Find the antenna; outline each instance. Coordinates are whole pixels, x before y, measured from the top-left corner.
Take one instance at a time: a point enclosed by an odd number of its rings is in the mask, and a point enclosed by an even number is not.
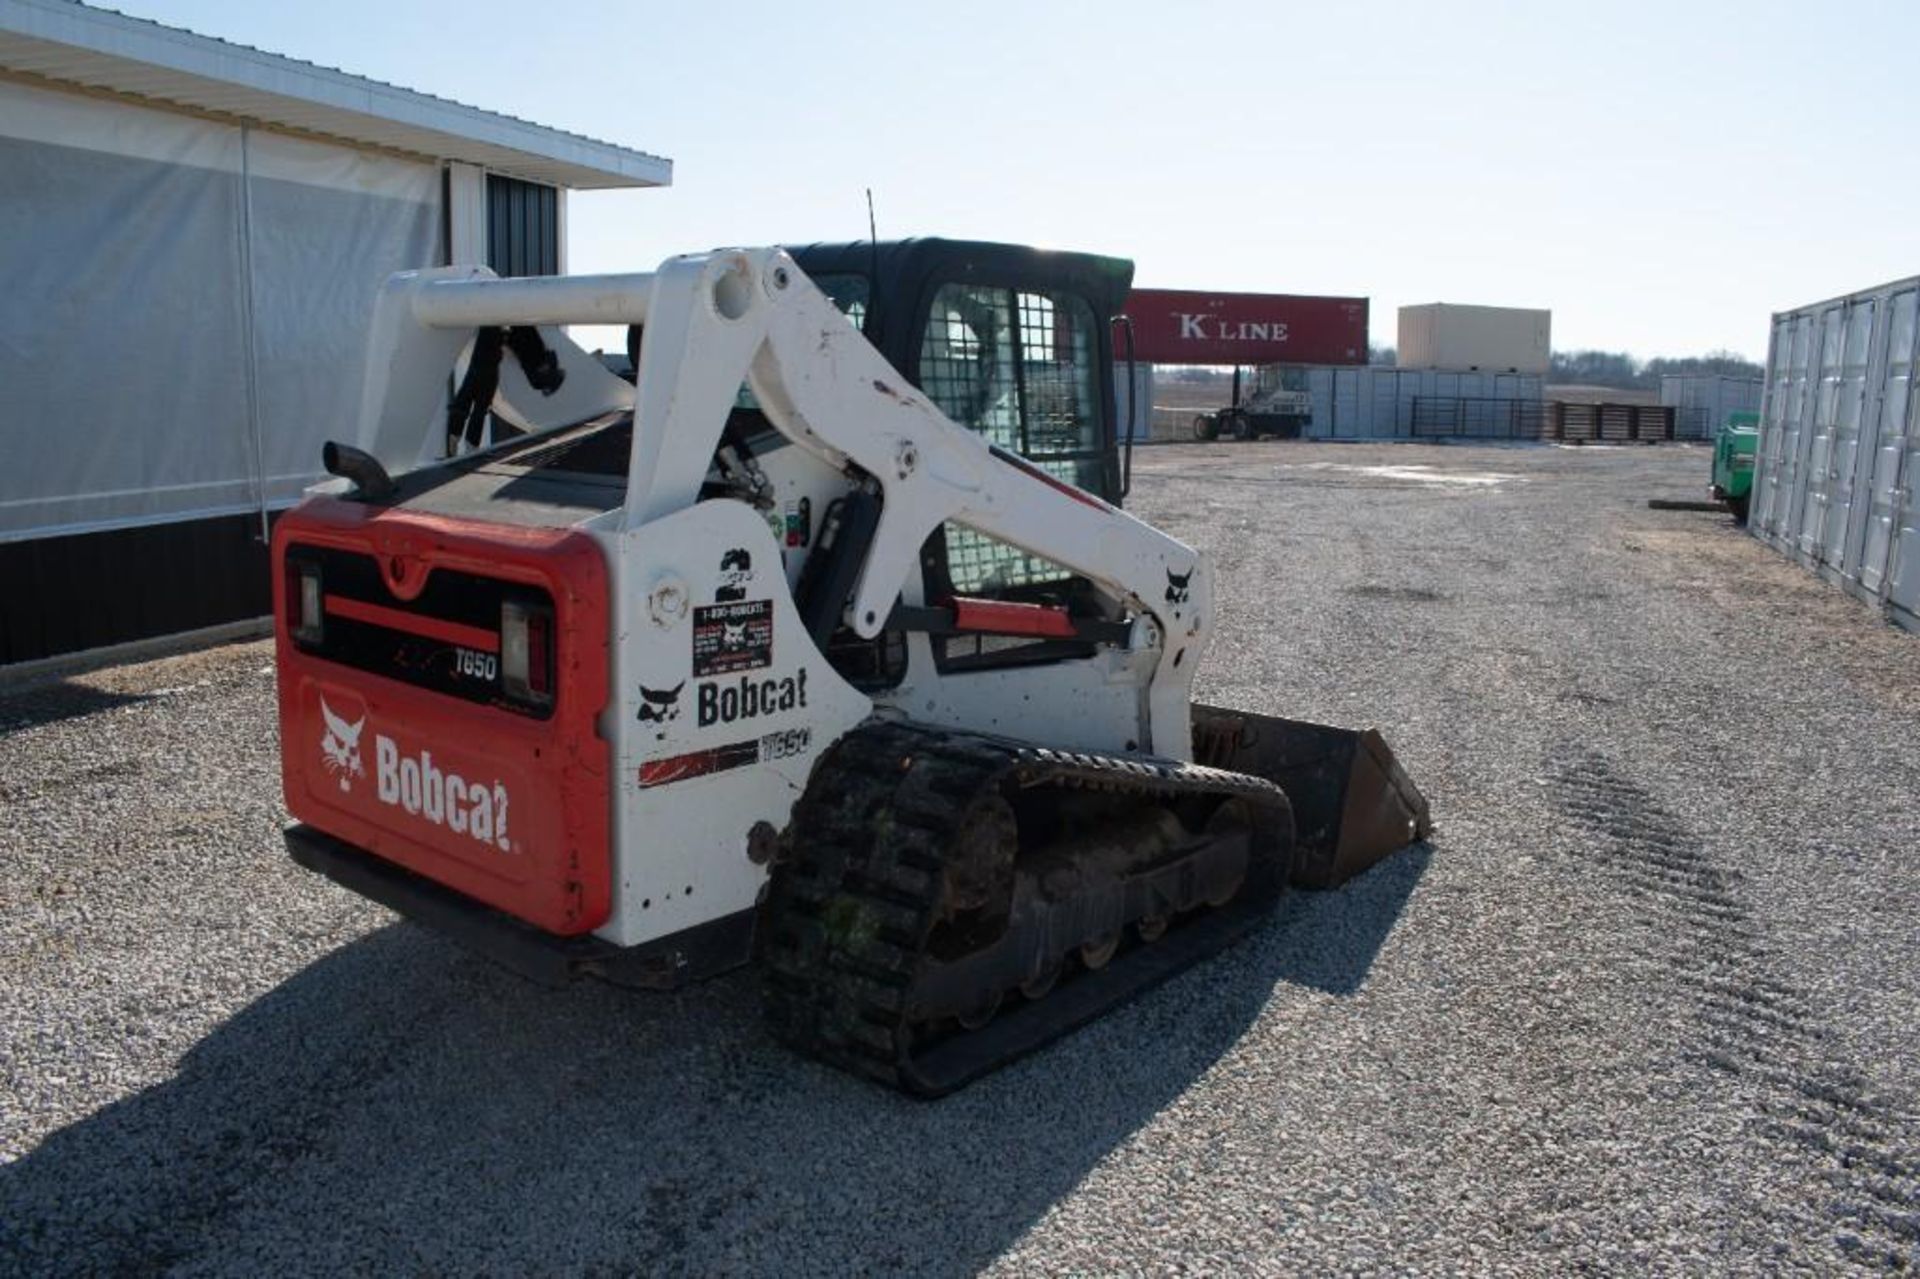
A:
[[[865,192],[869,216],[872,280],[870,287],[878,289],[879,265],[879,255],[877,235],[877,223],[875,218],[873,197],[871,187],[866,187]]]

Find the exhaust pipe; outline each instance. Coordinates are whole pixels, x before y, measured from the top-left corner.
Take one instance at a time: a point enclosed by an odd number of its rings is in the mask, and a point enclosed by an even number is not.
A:
[[[1193,723],[1196,762],[1264,778],[1282,787],[1294,811],[1297,857],[1293,882],[1317,888],[1335,888],[1395,851],[1431,834],[1431,820],[1427,802],[1376,729],[1354,730],[1194,704]]]
[[[323,445],[322,456],[323,468],[330,474],[347,479],[353,483],[359,496],[367,500],[378,501],[391,497],[395,490],[395,484],[380,462],[373,455],[354,447],[329,441]]]

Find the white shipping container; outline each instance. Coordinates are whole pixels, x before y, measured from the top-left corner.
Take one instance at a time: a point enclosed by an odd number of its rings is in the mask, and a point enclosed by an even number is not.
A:
[[[1676,438],[1713,439],[1733,412],[1759,412],[1765,379],[1703,374],[1699,375],[1666,375],[1661,378],[1660,404],[1677,408],[1675,427]]]
[[[1122,442],[1131,439],[1140,442],[1150,438],[1153,413],[1154,379],[1154,365],[1136,360],[1134,367],[1134,384],[1129,395],[1127,364],[1122,356],[1116,360],[1114,372],[1114,420],[1116,424],[1116,438]]]
[[[1537,420],[1544,382],[1539,376],[1368,366],[1364,367],[1318,367],[1307,370],[1307,387],[1313,398],[1313,416],[1307,434],[1316,439],[1404,439],[1476,434],[1497,437],[1509,434],[1508,426]],[[1416,401],[1437,402],[1443,419],[1456,417],[1463,424],[1461,430],[1416,430]]]
[[[1509,426],[1536,427],[1543,409],[1543,379],[1537,375],[1460,372],[1380,366],[1280,366],[1284,385],[1309,392],[1313,416],[1304,434],[1313,439],[1400,439],[1479,436],[1498,438],[1516,434]],[[1198,407],[1162,407],[1157,437],[1150,431],[1154,385],[1151,367],[1142,365],[1137,393],[1136,439],[1191,440],[1191,418],[1204,410]],[[1123,424],[1127,417],[1124,367],[1115,376],[1115,418]],[[1438,423],[1430,429],[1416,429],[1416,407],[1423,401]],[[1447,429],[1450,418],[1460,423],[1459,429]]]
[[[1397,358],[1400,368],[1519,373],[1544,375],[1549,371],[1551,344],[1551,314],[1549,310],[1434,303],[1399,307]]]
[[[1916,322],[1919,276],[1773,316],[1749,531],[1764,541],[1882,610],[1899,624],[1920,631],[1920,404],[1911,393],[1920,351]]]

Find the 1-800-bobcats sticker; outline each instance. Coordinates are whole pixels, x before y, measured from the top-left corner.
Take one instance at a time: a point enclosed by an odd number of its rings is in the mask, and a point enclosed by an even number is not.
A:
[[[692,634],[692,660],[694,677],[702,678],[764,668],[771,665],[773,657],[773,616],[771,599],[722,603],[695,607]]]

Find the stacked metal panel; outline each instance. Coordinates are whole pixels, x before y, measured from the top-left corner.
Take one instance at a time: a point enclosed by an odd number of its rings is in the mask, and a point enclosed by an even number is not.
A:
[[[1513,400],[1537,405],[1542,400],[1542,378],[1536,375],[1367,366],[1358,368],[1314,368],[1307,370],[1306,386],[1313,398],[1313,421],[1308,433],[1315,439],[1385,439],[1414,437],[1414,406],[1416,399],[1455,399],[1486,408]],[[1507,420],[1497,412],[1487,419]]]
[[[1920,631],[1920,407],[1912,393],[1920,347],[1916,339],[1919,276],[1774,315],[1750,520],[1750,531],[1772,546],[1884,611],[1893,621]]]

